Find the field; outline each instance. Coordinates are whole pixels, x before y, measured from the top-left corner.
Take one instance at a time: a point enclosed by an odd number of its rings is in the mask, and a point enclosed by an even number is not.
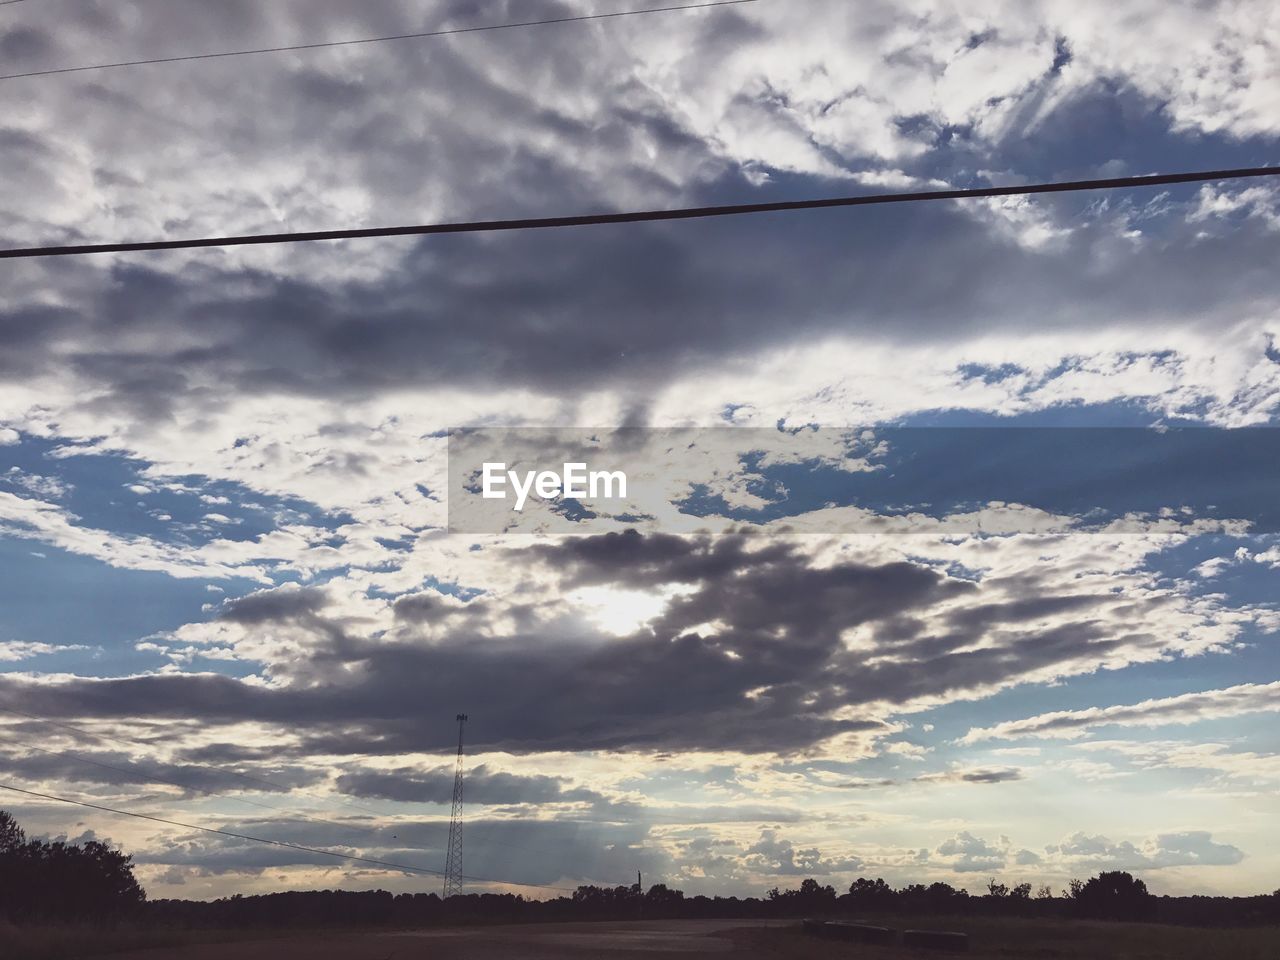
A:
[[[556,958],[618,958],[622,960],[669,960],[720,955],[748,960],[824,960],[835,957],[892,960],[946,956],[950,954],[831,942],[804,936],[797,923],[787,921],[694,920],[551,924],[410,931],[328,932],[235,938],[225,933],[129,934],[113,944],[110,937],[0,928],[0,954],[8,960],[68,960],[79,957],[110,955],[120,960],[430,960],[552,960]],[[917,918],[909,924],[885,920],[885,925],[960,930],[971,934],[972,949],[966,956],[980,960],[1087,960],[1273,960],[1280,955],[1280,927],[1216,930],[1155,925],[992,919],[936,918],[925,923]]]

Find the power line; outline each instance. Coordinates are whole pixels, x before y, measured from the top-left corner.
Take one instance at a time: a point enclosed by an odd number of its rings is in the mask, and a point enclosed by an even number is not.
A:
[[[0,739],[47,755],[60,756],[104,769],[136,777],[146,781],[169,786],[255,807],[303,820],[343,830],[368,834],[377,828],[369,826],[355,826],[321,818],[243,797],[228,795],[220,791],[149,774],[139,769],[132,769],[112,764],[72,752],[41,747],[1,734]]]
[[[150,745],[140,740],[97,733],[72,724],[38,716],[9,707],[0,706],[1,711],[41,723],[64,729],[92,739],[122,744],[128,746],[138,746],[149,747]],[[238,778],[246,782],[268,787],[274,791],[308,797],[323,803],[327,802],[323,797],[298,790],[295,786],[282,784],[263,777],[256,776],[229,768],[217,767],[218,772]],[[343,802],[351,806],[387,819],[395,819],[393,815],[356,802],[343,796]],[[168,781],[173,785],[191,789],[201,789],[190,785],[180,784]],[[211,768],[209,764],[194,763],[191,765]]]
[[[111,736],[107,733],[98,733],[79,727],[72,723],[66,723],[45,717],[37,717],[34,713],[29,713],[9,707],[0,707],[4,713],[11,713],[16,717],[25,717],[39,723],[46,723],[53,727],[60,727],[86,737],[90,737],[94,740],[104,740],[120,744],[136,746],[149,746],[140,740],[133,740],[128,737],[117,737]],[[219,772],[227,773],[248,783],[258,783],[262,786],[270,787],[285,794],[292,794],[298,792],[296,787],[286,785],[268,780],[264,777],[256,777],[249,773],[244,773],[230,769],[219,768]],[[380,818],[390,815],[368,807],[353,803],[352,805],[368,812],[378,814]],[[182,783],[173,783],[173,786],[178,786],[197,791],[198,787],[189,786]],[[302,796],[310,796],[319,801],[319,797],[302,792]]]
[[[198,238],[192,239],[109,243],[0,249],[0,259],[36,258],[93,254],[257,245],[387,237],[499,232],[582,226],[682,220],[765,213],[925,201],[954,200],[1133,188],[1275,176],[1280,175],[1280,167],[1248,168],[1031,184],[1027,185],[890,193],[816,199],[551,217],[443,223],[419,225]]]
[[[414,39],[422,39],[536,26],[543,26],[689,10],[696,10],[758,2],[758,0],[715,0],[706,2],[613,12],[458,28],[394,35],[199,54],[47,69],[0,76],[0,80],[6,80],[137,66],[213,59],[326,48]]]
[[[40,747],[0,733],[0,738],[45,754],[61,756],[112,771],[134,775],[142,779],[268,810],[295,819],[299,819],[347,831],[368,834],[379,828],[372,826],[347,824],[243,797],[235,796],[193,784],[148,774],[140,769],[129,769],[68,751]],[[12,708],[0,706],[1,711],[42,723],[62,728],[92,739],[117,743],[127,746],[150,746],[139,740],[96,733],[74,725],[45,718]],[[208,764],[191,763],[191,766],[201,767],[239,778],[250,784],[261,784],[292,796],[306,797],[328,806],[326,798],[264,778],[250,775],[230,768],[215,768]],[[340,792],[336,797],[347,805],[374,815],[393,825],[401,821],[398,815],[362,804]],[[491,826],[487,833],[482,833],[480,846],[499,846],[520,851],[537,848],[530,844],[513,844],[492,838],[497,827]],[[435,828],[443,832],[449,828],[442,824]]]
[[[36,798],[69,804],[142,820],[219,835],[235,839],[259,843],[407,872],[438,876],[444,876],[442,871],[332,851],[284,841],[274,840],[119,809],[92,803],[24,789],[0,782],[0,789]],[[503,884],[510,886],[550,889],[572,892],[574,888],[546,884],[528,883],[468,876],[464,879],[479,883]]]
[[[136,773],[145,779],[267,809],[293,817],[346,830],[369,832],[377,828],[349,825],[241,797],[237,797],[173,780],[150,776],[70,752],[38,747],[1,734],[3,738],[43,753],[63,756],[122,773]],[[151,747],[142,740],[98,733],[75,725],[42,717],[9,707],[0,706],[0,711],[70,731],[92,739],[129,746]],[[229,768],[217,767],[218,772],[240,778],[248,783],[265,785],[283,793],[312,799],[336,813],[326,797]],[[553,852],[544,846],[530,843],[515,844],[497,839],[494,835],[499,829],[498,823],[492,822],[487,831],[480,833],[478,846],[482,849],[491,846],[505,847],[523,853],[529,850],[541,850],[544,854]],[[340,792],[336,797],[347,805],[374,815],[394,825],[401,821],[398,815],[363,804]],[[216,769],[209,764],[191,763],[192,766]],[[448,827],[442,824],[434,828],[444,832]],[[474,879],[461,874],[462,879]]]

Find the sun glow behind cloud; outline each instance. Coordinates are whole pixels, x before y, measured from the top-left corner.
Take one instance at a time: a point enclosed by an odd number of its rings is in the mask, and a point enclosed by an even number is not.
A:
[[[566,596],[569,602],[581,610],[592,624],[616,637],[631,635],[649,624],[663,613],[673,597],[694,592],[692,587],[669,586],[659,590],[640,591],[601,586],[579,588]]]

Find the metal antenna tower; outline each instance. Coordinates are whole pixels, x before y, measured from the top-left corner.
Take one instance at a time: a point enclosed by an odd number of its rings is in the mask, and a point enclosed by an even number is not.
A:
[[[443,893],[445,899],[460,893],[463,885],[462,876],[462,850],[463,766],[463,727],[468,718],[467,714],[458,714],[456,718],[458,723],[458,744],[456,768],[448,842]]]

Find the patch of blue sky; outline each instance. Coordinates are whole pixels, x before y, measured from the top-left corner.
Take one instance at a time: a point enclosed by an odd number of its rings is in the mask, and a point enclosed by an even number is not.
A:
[[[136,651],[135,644],[145,637],[209,618],[205,605],[262,588],[251,580],[221,580],[216,583],[219,593],[208,589],[212,581],[174,578],[164,573],[121,569],[90,558],[20,539],[0,539],[0,640],[66,646],[84,646],[91,649],[13,663],[0,663],[0,672],[55,669],[92,677],[119,675],[158,666],[156,655]]]
[[[733,507],[701,485],[679,506],[693,516],[717,513],[742,521],[765,521],[798,516],[828,505],[861,507],[889,517],[919,512],[935,518],[974,511],[993,501],[1020,504],[1097,524],[1134,514],[1156,518],[1171,510],[1181,517],[1248,521],[1255,532],[1280,531],[1280,506],[1273,492],[1275,465],[1280,462],[1280,428],[1252,428],[1237,430],[1195,427],[1158,430],[1123,427],[1045,426],[1039,425],[893,427],[875,430],[876,438],[888,444],[888,453],[873,460],[880,469],[854,473],[817,461],[762,466],[762,456],[750,453],[741,463],[755,478],[747,484],[749,492],[768,502],[764,507]]]
[[[332,530],[352,521],[349,516],[325,511],[299,498],[268,496],[237,483],[196,476],[152,478],[145,475],[149,463],[114,454],[69,454],[65,445],[25,435],[19,444],[0,447],[0,490],[56,503],[78,517],[77,526],[107,530],[119,536],[143,536],[158,542],[198,546],[220,539],[248,542],[285,524],[301,524]],[[21,484],[21,477],[52,478],[60,492],[42,494]]]
[[[1249,604],[1275,605],[1280,599],[1280,569],[1273,568],[1269,562],[1257,562],[1254,557],[1280,545],[1280,536],[1273,534],[1243,536],[1208,535],[1188,538],[1183,543],[1176,543],[1149,558],[1147,566],[1152,572],[1171,583],[1178,582],[1193,595],[1224,594],[1227,605],[1238,606]]]
[[[1174,127],[1163,102],[1120,83],[1099,80],[1093,92],[1076,96],[1055,105],[1051,116],[1035,124],[1033,137],[1026,132],[1040,102],[1034,97],[1019,108],[1008,128],[1009,134],[993,145],[986,130],[981,137],[961,126],[928,131],[946,143],[946,149],[926,152],[905,167],[908,172],[952,180],[977,170],[1014,171],[1029,180],[1050,180],[1142,174],[1168,170],[1206,170],[1267,165],[1274,161],[1274,137],[1240,137],[1199,132],[1188,126]],[[1145,191],[1133,197],[1140,202],[1154,195],[1155,191]],[[1180,194],[1194,193],[1195,187],[1173,188]]]
[[[411,553],[418,541],[419,537],[418,533],[414,532],[395,538],[389,538],[379,537],[375,538],[376,542],[387,550],[397,553]]]
[[[424,580],[422,586],[422,590],[433,590],[441,594],[465,601],[469,601],[483,595],[486,590],[470,587],[449,581],[443,581],[431,575]]]
[[[656,766],[618,782],[617,788],[622,791],[642,791],[647,798],[677,801],[688,801],[705,800],[705,791],[709,786],[730,789],[741,788],[740,777],[741,771],[733,765],[722,764],[692,770],[681,767],[677,758],[675,768]]]
[[[908,717],[914,727],[910,738],[925,745],[939,745],[964,735],[971,728],[990,727],[1002,722],[1056,712],[1131,704],[1252,683],[1265,684],[1280,679],[1280,651],[1276,650],[1274,637],[1268,639],[1252,630],[1245,630],[1247,638],[1256,642],[1242,650],[1168,659],[1072,676],[1060,682],[1020,684],[979,700],[954,702]],[[1255,736],[1260,729],[1275,730],[1275,713],[1198,721],[1194,738]],[[1189,739],[1185,725],[1172,724],[1152,727],[1130,726],[1101,726],[1089,735],[1097,739]],[[990,741],[993,746],[1035,746],[1040,740],[1028,739],[1011,742]],[[933,732],[922,731],[925,723],[934,725]]]
[[[899,129],[907,136],[933,145],[914,157],[900,156],[890,166],[926,184],[935,180],[960,188],[995,184],[1131,176],[1170,170],[1207,170],[1270,165],[1274,160],[1274,138],[1209,134],[1171,124],[1164,103],[1126,86],[1099,81],[1094,91],[1055,104],[1050,117],[1037,121],[1037,113],[1051,87],[1013,108],[1005,136],[993,144],[989,128],[978,131],[967,125],[940,125],[919,117],[900,117]],[[1104,197],[1091,193],[1038,197],[1034,203],[1055,208],[1064,214],[1085,217],[1101,203],[1112,209],[1122,204],[1141,211],[1144,231],[1157,226],[1172,206],[1194,202],[1199,185],[1177,186],[1117,192]],[[767,173],[767,182],[754,186],[764,200],[790,200],[814,195],[815,177],[754,165],[751,174]],[[829,163],[855,174],[886,168],[878,159],[828,150],[823,153]],[[740,172],[725,175],[705,190],[705,203],[730,202],[741,192]],[[921,215],[919,208],[895,207],[893,216],[896,227]],[[836,193],[892,191],[903,187],[849,189],[846,185]],[[859,211],[865,222],[875,225],[877,210]],[[1182,216],[1174,216],[1170,225],[1181,225]]]

